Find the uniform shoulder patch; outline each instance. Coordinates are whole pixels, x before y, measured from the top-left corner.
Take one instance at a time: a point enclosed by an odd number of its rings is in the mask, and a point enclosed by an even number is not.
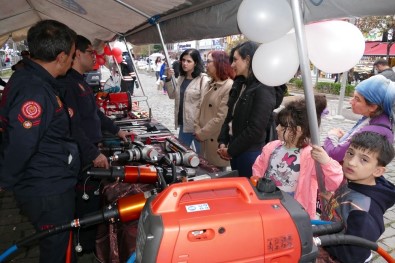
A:
[[[35,119],[41,116],[42,112],[42,108],[40,104],[38,102],[34,101],[27,101],[22,105],[21,110],[21,112],[24,117],[28,119]]]
[[[31,121],[24,121],[23,124],[22,124],[25,129],[30,129],[33,125]]]

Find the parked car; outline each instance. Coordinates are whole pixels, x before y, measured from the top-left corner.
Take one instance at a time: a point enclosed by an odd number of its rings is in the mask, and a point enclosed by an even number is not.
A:
[[[146,69],[148,68],[148,64],[147,62],[143,60],[140,60],[136,62],[136,65],[137,69]]]
[[[146,60],[140,60],[136,62],[136,65],[137,69],[145,70],[150,71],[154,71],[154,63],[153,61],[149,61],[151,62],[150,68]]]
[[[84,73],[85,80],[92,88],[95,93],[99,91],[101,86],[100,82],[101,80],[101,72],[98,70],[93,70],[86,73]]]

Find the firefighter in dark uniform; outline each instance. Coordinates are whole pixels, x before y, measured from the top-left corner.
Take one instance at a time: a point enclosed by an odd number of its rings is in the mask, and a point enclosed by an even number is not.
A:
[[[4,135],[0,150],[0,187],[5,190],[12,190],[19,206],[22,211],[29,219],[37,231],[43,230],[70,222],[74,218],[75,196],[75,187],[80,163],[77,144],[71,138],[69,117],[66,109],[59,96],[56,77],[66,74],[71,65],[75,48],[74,43],[76,35],[74,31],[63,24],[53,20],[42,20],[29,29],[27,39],[31,53],[31,60],[25,60],[25,67],[15,72],[11,77],[6,88],[0,107],[0,114],[4,131]],[[40,250],[40,263],[65,263],[66,254],[70,233],[65,231],[39,240]]]
[[[121,82],[121,91],[128,92],[132,95],[134,94],[134,87],[138,88],[138,83],[136,80],[136,74],[134,69],[133,62],[128,52],[126,51],[127,52],[123,52],[123,61],[120,63],[121,71],[123,78]]]
[[[90,165],[97,167],[109,168],[109,164],[107,158],[99,150],[97,146],[102,139],[102,129],[117,135],[124,140],[126,140],[127,133],[115,125],[112,120],[103,114],[97,106],[93,91],[89,84],[84,79],[84,73],[92,70],[95,63],[95,52],[89,40],[82,36],[78,35],[76,39],[76,48],[75,57],[71,68],[65,77],[59,78],[65,91],[64,100],[67,105],[71,121],[71,125],[73,138],[77,141],[80,151],[82,166],[84,168]],[[100,197],[98,196],[100,184],[98,180],[86,177],[85,169],[82,169],[77,185],[76,210],[76,217],[81,217],[92,212],[99,211],[101,207]],[[96,234],[96,225],[85,229],[79,230],[79,235],[77,239],[84,252],[87,253],[94,251]]]

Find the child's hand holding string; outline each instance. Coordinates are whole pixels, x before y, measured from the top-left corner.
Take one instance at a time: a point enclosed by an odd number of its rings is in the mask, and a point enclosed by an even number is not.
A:
[[[326,151],[320,146],[316,145],[312,145],[311,155],[313,159],[320,163],[321,164],[325,164],[329,162],[330,160],[330,158]]]

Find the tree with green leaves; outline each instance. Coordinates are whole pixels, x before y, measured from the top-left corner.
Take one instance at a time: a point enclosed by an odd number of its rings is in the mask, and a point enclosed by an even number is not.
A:
[[[373,31],[371,30],[375,30],[382,33],[383,36],[382,41],[384,42],[388,42],[387,49],[387,61],[389,58],[389,52],[391,47],[394,43],[395,33],[395,13],[394,15],[380,16],[371,16],[359,18],[356,21],[356,25],[361,31],[365,36]]]

